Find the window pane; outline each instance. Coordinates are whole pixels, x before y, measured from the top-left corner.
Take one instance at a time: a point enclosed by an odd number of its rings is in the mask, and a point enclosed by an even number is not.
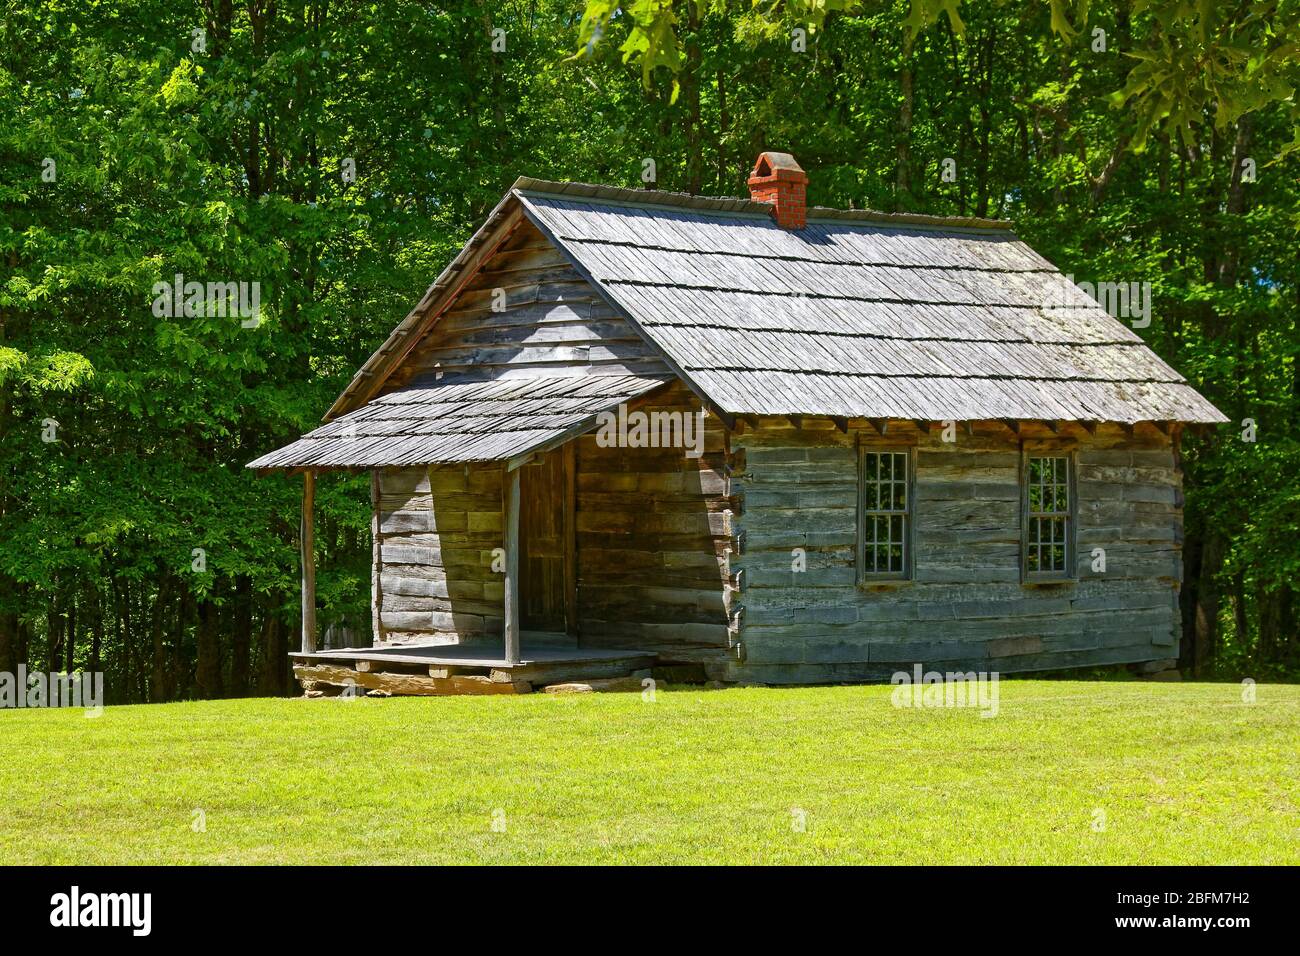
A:
[[[908,454],[895,452],[863,452],[862,477],[863,488],[861,498],[864,510],[863,573],[899,574],[904,571],[905,538],[910,505],[908,487]]]
[[[1024,562],[1026,572],[1061,573],[1068,572],[1069,556],[1067,552],[1071,506],[1069,490],[1069,459],[1065,456],[1037,456],[1028,459],[1025,499],[1027,515]]]

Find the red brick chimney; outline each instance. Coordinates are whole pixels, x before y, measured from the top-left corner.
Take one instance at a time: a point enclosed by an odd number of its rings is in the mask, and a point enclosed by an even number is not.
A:
[[[752,200],[774,204],[776,221],[780,227],[791,230],[802,229],[806,224],[806,186],[809,178],[790,153],[768,151],[760,154],[748,180]]]

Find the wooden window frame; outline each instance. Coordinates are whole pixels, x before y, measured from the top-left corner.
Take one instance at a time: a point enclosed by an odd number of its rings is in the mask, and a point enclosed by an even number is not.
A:
[[[1077,451],[1073,448],[1038,445],[1022,445],[1019,482],[1020,488],[1020,533],[1021,545],[1019,558],[1022,584],[1074,582],[1078,578],[1077,533],[1079,509],[1077,486]],[[1061,570],[1045,571],[1029,569],[1030,527],[1029,495],[1030,485],[1030,462],[1031,458],[1056,458],[1065,460],[1067,472],[1065,485],[1068,498],[1067,509],[1063,516],[1066,522],[1065,545],[1065,567]]]
[[[855,576],[858,587],[880,584],[896,584],[913,581],[915,568],[915,514],[916,446],[889,444],[875,444],[862,441],[860,435],[856,448],[856,523],[855,546]],[[865,472],[865,459],[868,454],[903,454],[907,472],[905,481],[906,507],[903,512],[892,512],[903,516],[903,566],[901,571],[891,572],[870,571],[866,569],[866,533],[868,516],[877,510],[867,508],[865,498],[868,481]]]

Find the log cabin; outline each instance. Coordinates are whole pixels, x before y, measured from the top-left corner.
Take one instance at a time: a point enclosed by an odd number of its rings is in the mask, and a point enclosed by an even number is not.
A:
[[[324,425],[248,466],[304,475],[302,677],[427,666],[433,684],[463,676],[504,691],[555,678],[615,676],[654,666],[695,668],[713,680],[787,684],[886,680],[911,666],[1006,672],[1169,661],[1179,656],[1182,517],[1180,440],[1185,428],[1227,421],[1185,379],[1000,221],[806,207],[807,175],[789,153],[763,152],[749,177],[750,198],[719,198],[521,178],[327,411]],[[372,648],[337,652],[316,647],[312,507],[315,472],[332,469],[369,472],[373,513]]]

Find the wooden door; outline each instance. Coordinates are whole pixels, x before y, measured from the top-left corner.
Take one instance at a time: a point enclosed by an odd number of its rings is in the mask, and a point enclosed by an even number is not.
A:
[[[544,455],[537,461],[522,468],[520,495],[520,595],[521,625],[523,629],[564,632],[569,622],[566,618],[567,592],[571,585],[572,535],[571,449],[567,446]]]

